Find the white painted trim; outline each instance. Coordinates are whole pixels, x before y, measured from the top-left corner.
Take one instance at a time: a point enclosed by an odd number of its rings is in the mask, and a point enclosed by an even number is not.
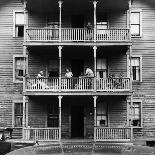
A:
[[[15,128],[22,128],[22,126],[20,127],[15,127],[15,104],[18,103],[16,104],[21,103],[23,104],[23,100],[13,100],[12,105],[12,127]]]
[[[16,20],[15,15],[17,13],[23,13],[24,15],[24,10],[13,10],[13,37],[18,37],[16,36],[15,23]],[[25,22],[25,19],[24,20]]]
[[[25,67],[26,71],[27,74],[28,70],[28,56],[26,55],[13,55],[13,82],[16,83],[23,83],[23,81],[20,81],[16,80],[15,75],[15,59],[18,58],[26,58],[26,69]]]
[[[134,102],[140,103],[140,118],[141,116],[140,120],[141,122],[140,126],[131,126],[134,128],[142,128],[143,126],[143,111],[142,113],[143,109],[142,111],[143,107],[142,109],[143,105],[142,102],[143,104],[142,99],[138,99],[134,98],[136,99],[132,99],[132,102],[136,103]],[[131,100],[127,99],[127,107],[128,109],[129,107],[128,112],[130,112],[130,106],[129,105],[130,101]],[[128,115],[128,119],[127,117],[129,123],[129,113]]]
[[[136,12],[140,14],[140,35],[138,36],[132,36],[132,33],[131,36],[133,38],[141,38],[143,36],[142,33],[142,9],[138,9],[132,8],[130,11],[132,15],[132,12]],[[129,25],[129,20],[128,23],[127,25]],[[128,11],[128,15],[129,17],[129,13]],[[131,17],[130,16],[130,18],[131,18]],[[131,23],[130,22],[130,24],[131,24]],[[130,27],[131,27],[131,26],[130,25]]]

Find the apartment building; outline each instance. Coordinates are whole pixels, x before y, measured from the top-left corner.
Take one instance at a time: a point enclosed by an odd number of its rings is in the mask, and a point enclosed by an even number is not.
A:
[[[26,140],[60,141],[62,139],[91,139],[95,141],[129,141],[140,138],[148,140],[154,138],[155,118],[155,84],[154,80],[155,72],[155,33],[154,29],[155,23],[155,2],[152,0],[119,0],[115,1],[109,0],[84,0],[73,1],[71,0],[22,0],[1,0],[0,5],[0,77],[0,121],[2,127],[13,127],[13,138],[22,138]],[[70,69],[74,77],[65,77],[66,69]],[[85,75],[89,67],[93,72],[93,76]],[[43,73],[43,77],[36,77],[41,70]]]

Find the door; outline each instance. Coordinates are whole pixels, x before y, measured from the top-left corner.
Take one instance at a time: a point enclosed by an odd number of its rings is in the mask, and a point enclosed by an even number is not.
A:
[[[78,59],[74,59],[73,61],[72,59],[71,69],[72,67],[72,72],[74,77],[78,77],[82,75],[84,72],[84,64],[83,60]]]
[[[84,28],[84,16],[82,15],[73,15],[71,21],[72,19],[72,28]]]
[[[71,137],[74,138],[83,138],[84,136],[84,107],[80,105],[75,105],[77,106],[72,106],[71,111]]]

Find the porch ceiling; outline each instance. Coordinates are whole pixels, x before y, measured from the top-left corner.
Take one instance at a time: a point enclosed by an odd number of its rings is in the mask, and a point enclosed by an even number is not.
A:
[[[40,12],[46,12],[44,13],[50,12],[54,12],[58,11],[58,0],[28,0],[27,7],[29,11]],[[66,9],[67,13],[69,11],[73,11],[77,10],[83,12],[87,11],[88,10],[93,9],[93,4],[90,2],[93,0],[64,0],[63,2],[63,6],[64,12]],[[103,12],[103,10],[124,10],[128,9],[128,1],[130,0],[99,0],[97,6],[97,11]]]

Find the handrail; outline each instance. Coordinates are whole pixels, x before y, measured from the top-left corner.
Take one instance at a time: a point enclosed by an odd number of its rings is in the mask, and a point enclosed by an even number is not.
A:
[[[94,31],[93,29],[81,28],[62,28],[61,31],[61,40],[62,42],[79,41],[94,41]],[[28,28],[30,29],[26,29],[26,41],[59,41],[59,29],[57,28]],[[114,28],[112,29],[97,29],[96,32],[96,41],[130,41],[130,30],[125,28],[124,29],[120,28]]]

